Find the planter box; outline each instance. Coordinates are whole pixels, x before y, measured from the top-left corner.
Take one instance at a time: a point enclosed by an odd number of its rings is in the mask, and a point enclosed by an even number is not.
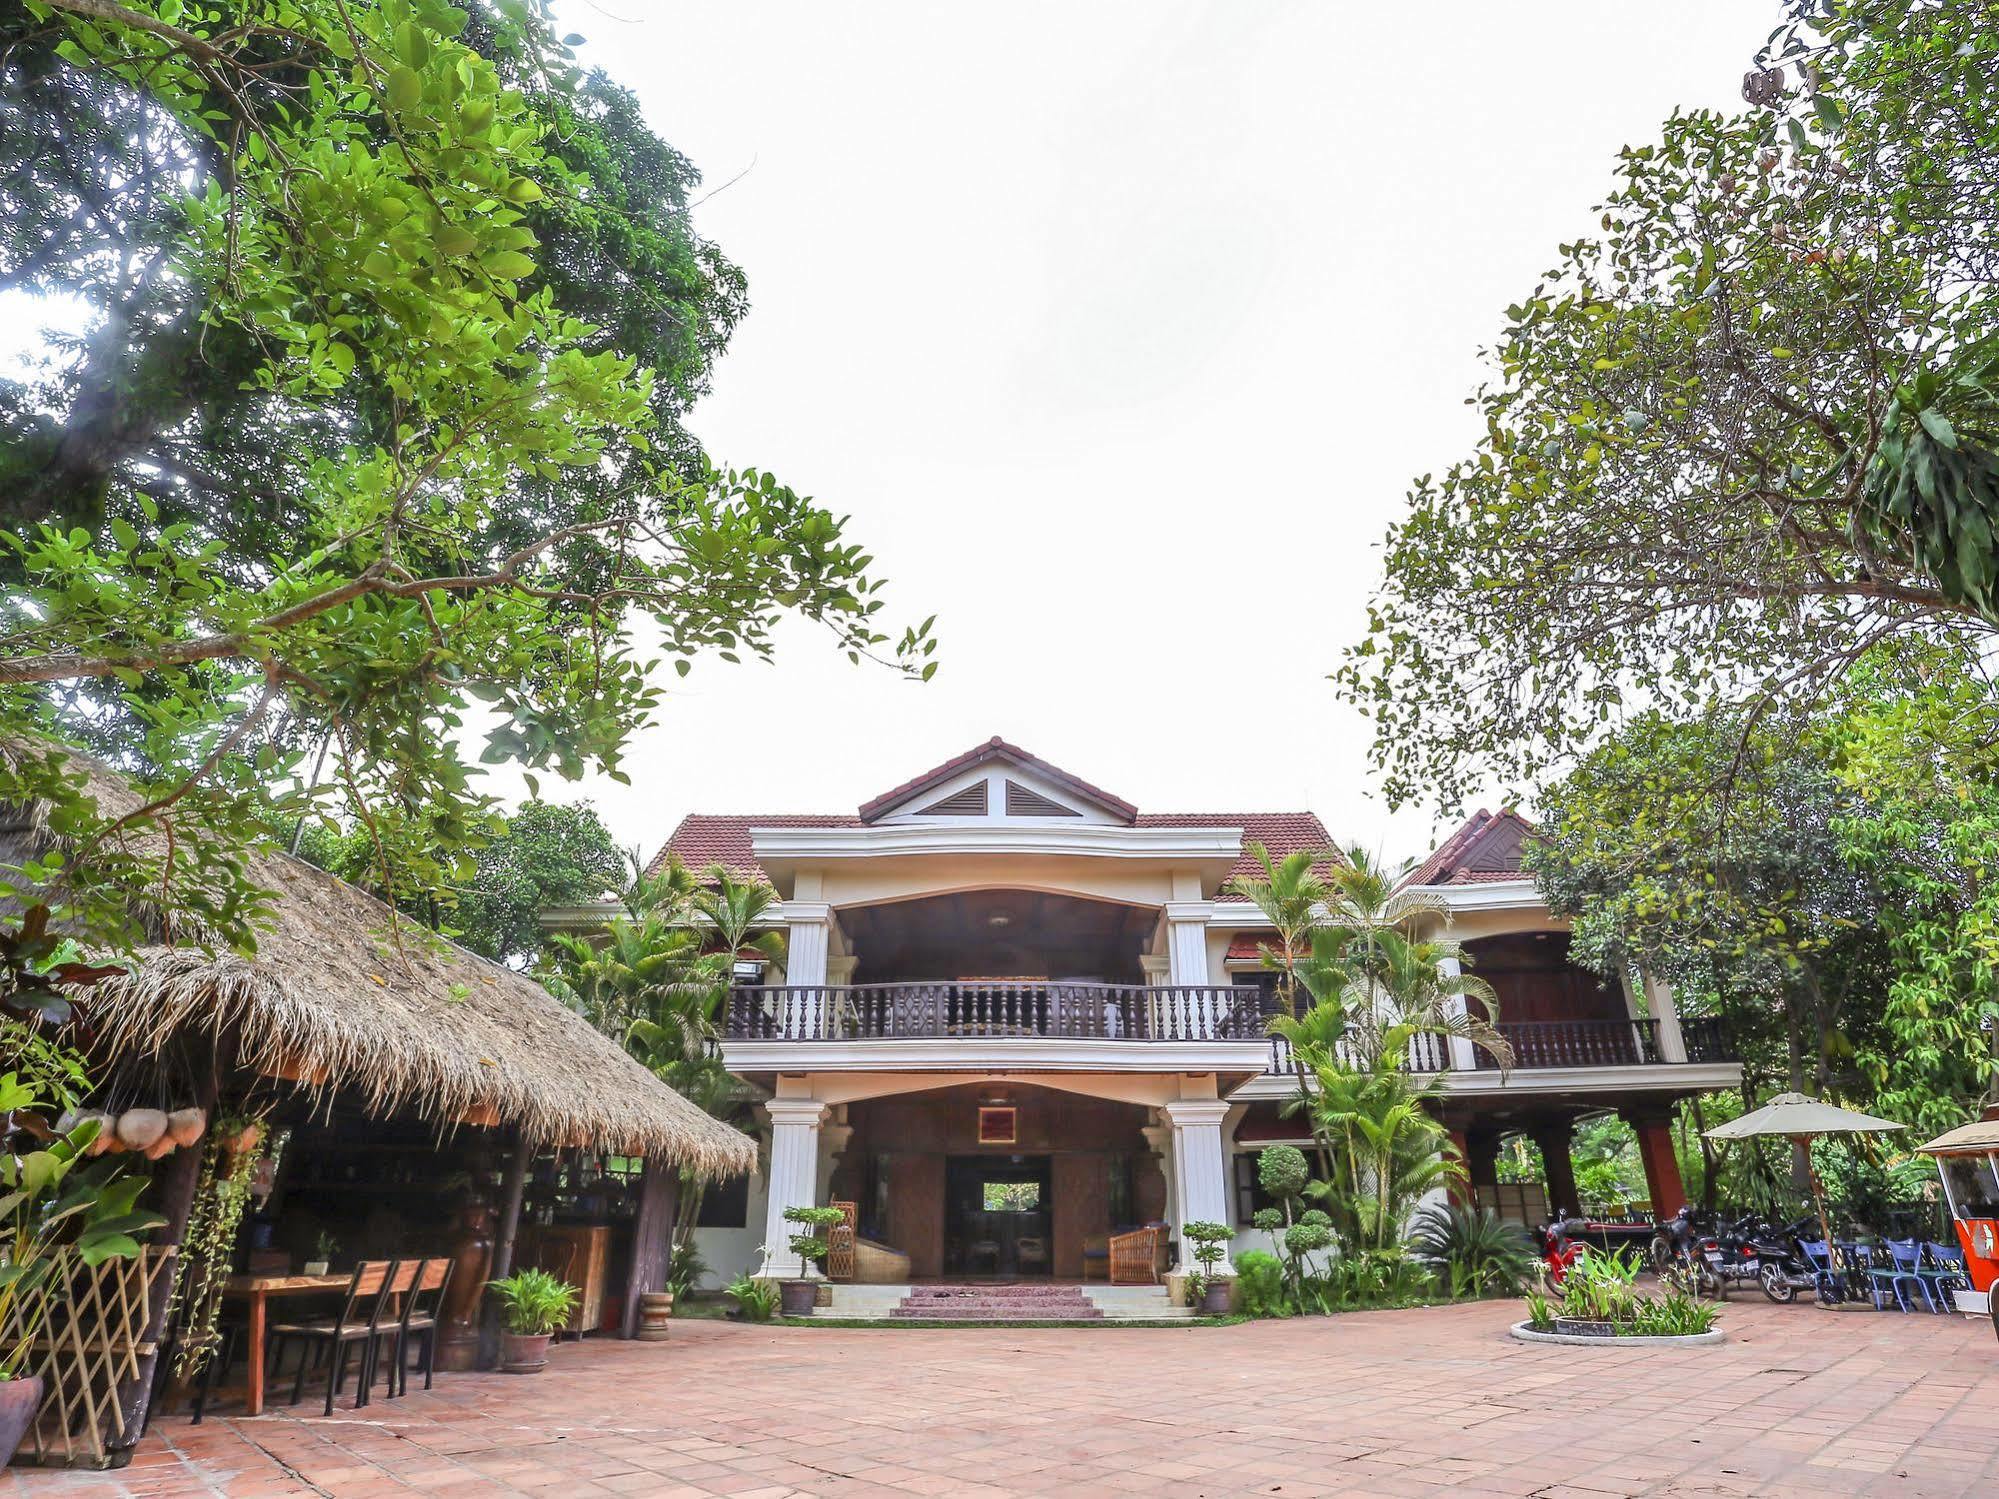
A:
[[[1577,1337],[1616,1338],[1618,1325],[1613,1321],[1562,1317],[1558,1316],[1554,1318],[1554,1331],[1560,1334]]]

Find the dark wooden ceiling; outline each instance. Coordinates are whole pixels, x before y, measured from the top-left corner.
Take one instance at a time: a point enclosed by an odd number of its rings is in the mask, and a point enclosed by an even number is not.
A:
[[[856,959],[855,983],[1007,977],[1142,982],[1138,956],[1160,913],[1152,908],[1028,891],[997,890],[969,892],[841,910],[839,919]]]

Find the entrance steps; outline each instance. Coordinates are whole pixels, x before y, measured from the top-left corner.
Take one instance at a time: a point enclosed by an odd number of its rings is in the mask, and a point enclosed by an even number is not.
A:
[[[831,1287],[832,1302],[822,1315],[855,1320],[970,1322],[1173,1322],[1193,1318],[1192,1309],[1173,1305],[1164,1286],[1110,1286],[1105,1284],[968,1282],[913,1285],[862,1285],[843,1283]]]

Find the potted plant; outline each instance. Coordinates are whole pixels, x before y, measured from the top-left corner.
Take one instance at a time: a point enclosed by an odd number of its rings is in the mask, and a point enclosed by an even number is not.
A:
[[[578,1290],[544,1270],[530,1267],[488,1284],[500,1299],[503,1320],[501,1370],[517,1374],[537,1373],[545,1367],[548,1346],[553,1333],[567,1321],[578,1295]]]
[[[1226,1225],[1213,1222],[1189,1222],[1183,1229],[1184,1236],[1194,1244],[1193,1253],[1202,1270],[1190,1279],[1190,1301],[1207,1315],[1226,1315],[1229,1309],[1231,1279],[1216,1276],[1213,1269],[1223,1258],[1225,1245],[1234,1238],[1234,1230]]]
[[[43,1378],[29,1368],[33,1346],[68,1290],[68,1279],[58,1268],[67,1254],[86,1267],[139,1253],[136,1235],[164,1223],[161,1217],[133,1210],[148,1181],[143,1175],[114,1181],[116,1167],[110,1163],[80,1166],[104,1126],[101,1117],[80,1118],[67,1132],[51,1132],[45,1145],[16,1154],[7,1122],[17,1115],[41,1114],[48,1106],[40,1090],[13,1071],[0,1076],[0,1173],[0,1329],[8,1332],[0,1346],[0,1467],[10,1460],[32,1423],[43,1391]]]
[[[304,1263],[302,1273],[307,1276],[322,1276],[329,1273],[331,1261],[339,1247],[337,1240],[327,1231],[320,1230],[316,1237],[313,1255]]]
[[[795,1234],[789,1239],[789,1247],[806,1266],[814,1266],[824,1261],[830,1250],[830,1241],[824,1231],[844,1220],[843,1210],[827,1207],[795,1206],[784,1209],[783,1216],[786,1221],[800,1225],[806,1231]],[[788,1318],[812,1315],[819,1284],[816,1279],[801,1277],[780,1281],[783,1316]]]

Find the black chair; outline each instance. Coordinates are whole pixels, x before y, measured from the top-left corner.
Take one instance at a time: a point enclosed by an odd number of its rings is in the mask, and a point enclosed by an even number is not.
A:
[[[269,1330],[273,1370],[281,1370],[285,1349],[295,1343],[300,1354],[290,1403],[301,1401],[309,1357],[315,1365],[323,1360],[329,1365],[324,1413],[331,1416],[334,1400],[344,1380],[350,1351],[359,1355],[355,1409],[368,1404],[377,1351],[384,1340],[394,1341],[398,1331],[396,1296],[406,1293],[418,1267],[415,1261],[363,1261],[356,1266],[338,1318],[274,1323]]]
[[[405,1304],[398,1331],[391,1394],[406,1393],[410,1343],[415,1338],[419,1348],[419,1360],[425,1390],[431,1389],[441,1310],[451,1277],[452,1261],[447,1257],[419,1261]]]

